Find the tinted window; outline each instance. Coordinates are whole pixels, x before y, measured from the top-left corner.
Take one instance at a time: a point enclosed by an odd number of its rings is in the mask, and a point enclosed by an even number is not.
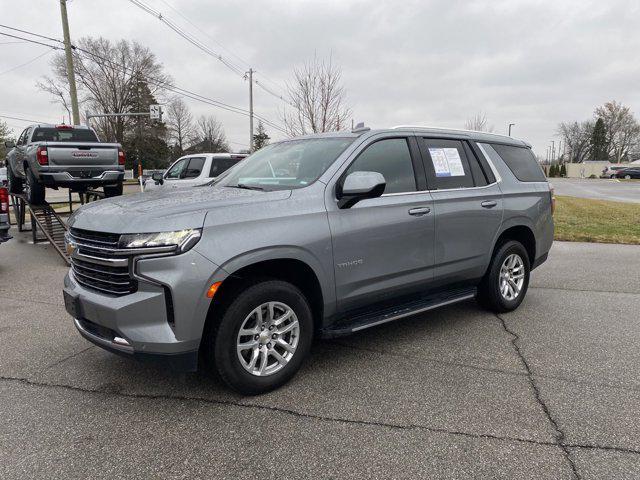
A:
[[[233,166],[241,159],[227,158],[213,158],[212,161],[209,176],[212,177],[216,177]]]
[[[181,178],[182,172],[187,167],[188,158],[184,158],[179,160],[170,168],[164,178],[171,179],[176,179]]]
[[[465,188],[469,188],[475,186],[473,174],[466,153],[465,149],[461,141],[453,140],[429,139],[425,137],[424,142],[426,149],[426,156],[427,160],[425,166],[430,177],[431,182],[436,189]]]
[[[345,176],[352,172],[361,171],[378,172],[382,174],[386,181],[386,185],[384,193],[396,193],[416,191],[416,182],[410,153],[407,140],[403,138],[378,141],[365,149],[351,165],[348,169]]]
[[[205,157],[194,157],[189,159],[188,165],[182,176],[184,178],[195,178],[199,176],[202,170],[205,161]]]
[[[47,141],[58,142],[97,142],[98,140],[94,132],[89,129],[76,129],[68,128],[60,129],[52,127],[39,127],[35,129],[31,142]]]
[[[493,159],[492,154],[492,150],[497,153],[504,162],[509,168],[518,180],[525,182],[531,182],[546,181],[546,177],[532,152],[529,148],[503,145],[497,144],[483,144],[489,157]]]

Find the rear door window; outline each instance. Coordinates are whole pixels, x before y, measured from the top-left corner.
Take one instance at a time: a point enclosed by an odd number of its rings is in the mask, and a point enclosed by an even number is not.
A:
[[[216,177],[236,164],[240,159],[228,158],[215,158],[215,156],[212,160],[211,165],[209,176],[212,177]]]
[[[425,166],[430,182],[430,188],[437,189],[470,188],[475,186],[474,178],[467,154],[462,142],[458,140],[439,139],[423,138],[423,154],[425,158]],[[486,178],[483,183],[486,184]]]
[[[505,163],[517,179],[523,182],[545,182],[546,178],[542,170],[530,148],[498,144],[481,144],[491,159],[495,159],[494,155],[499,155],[500,159]]]

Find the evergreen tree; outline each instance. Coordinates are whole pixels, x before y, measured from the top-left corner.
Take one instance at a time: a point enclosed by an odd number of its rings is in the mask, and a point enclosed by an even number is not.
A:
[[[566,168],[564,164],[562,164],[560,168],[560,174],[559,172],[560,177],[566,177],[567,175]]]
[[[608,160],[608,154],[609,148],[607,140],[607,133],[605,124],[603,119],[599,117],[596,122],[592,132],[590,145],[591,147],[591,160]]]
[[[253,151],[259,150],[265,146],[269,144],[270,137],[266,132],[265,128],[261,120],[259,122],[257,127],[257,131],[254,135],[253,140]]]

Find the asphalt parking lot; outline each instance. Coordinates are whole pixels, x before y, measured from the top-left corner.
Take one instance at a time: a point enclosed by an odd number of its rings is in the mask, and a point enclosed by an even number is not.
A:
[[[584,198],[622,202],[640,203],[640,181],[622,181],[615,179],[588,179],[566,178],[554,178],[549,180],[554,186],[556,194]]]
[[[533,273],[531,289],[519,310],[499,317],[482,311],[471,301],[337,340],[317,342],[309,361],[294,381],[278,391],[258,397],[242,397],[229,393],[221,384],[201,374],[175,374],[117,357],[90,345],[78,335],[64,309],[60,287],[66,268],[49,245],[28,245],[28,235],[16,234],[14,240],[0,247],[0,478],[338,478],[508,478],[563,479],[640,478],[640,248],[635,246],[555,243],[549,261]]]

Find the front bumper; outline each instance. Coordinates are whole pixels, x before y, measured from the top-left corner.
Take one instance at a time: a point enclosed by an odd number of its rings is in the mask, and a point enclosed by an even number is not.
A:
[[[83,337],[95,344],[111,352],[138,359],[160,361],[177,370],[192,371],[197,369],[198,352],[210,301],[205,295],[210,284],[223,279],[227,275],[203,256],[192,250],[184,254],[152,258],[139,257],[131,260],[130,270],[137,281],[136,292],[120,296],[103,293],[81,285],[75,280],[73,270],[69,271],[64,280],[65,307],[74,320],[75,326]]]

